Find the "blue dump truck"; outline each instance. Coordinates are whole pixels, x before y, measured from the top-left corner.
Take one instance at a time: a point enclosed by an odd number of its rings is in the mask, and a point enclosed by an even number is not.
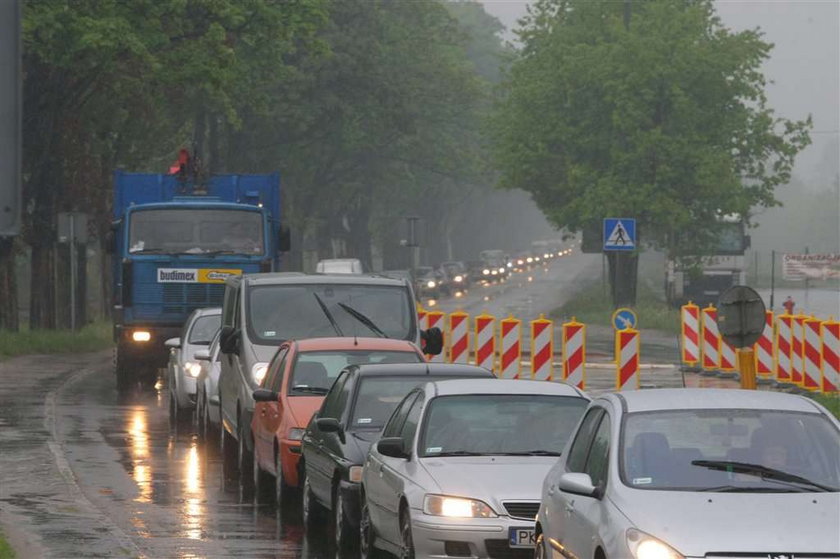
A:
[[[164,344],[168,338],[177,337],[186,318],[194,309],[222,305],[226,277],[247,273],[276,271],[279,266],[281,253],[289,249],[288,231],[280,222],[280,174],[250,175],[217,175],[201,180],[186,172],[183,165],[180,172],[164,175],[116,171],[114,175],[113,223],[108,245],[113,255],[114,335],[116,346],[115,368],[118,388],[124,389],[137,382],[154,382],[159,367],[165,366],[169,351]]]

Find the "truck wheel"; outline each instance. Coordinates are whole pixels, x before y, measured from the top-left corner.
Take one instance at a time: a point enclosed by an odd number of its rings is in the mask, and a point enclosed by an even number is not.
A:
[[[117,390],[122,393],[127,391],[132,387],[134,380],[134,364],[130,363],[123,349],[122,351],[119,344],[115,348],[115,369],[117,385]]]

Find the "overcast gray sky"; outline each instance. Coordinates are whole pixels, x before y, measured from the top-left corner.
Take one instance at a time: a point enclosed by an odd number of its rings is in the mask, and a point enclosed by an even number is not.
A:
[[[727,27],[738,30],[760,27],[765,34],[765,39],[775,45],[770,58],[765,64],[765,76],[772,81],[767,88],[768,101],[781,117],[800,119],[812,114],[814,121],[813,143],[798,157],[795,174],[807,180],[832,177],[837,173],[840,119],[840,0],[793,0],[783,1],[761,0],[717,0],[716,5],[722,21]],[[515,28],[517,19],[525,15],[528,2],[523,0],[481,0],[488,12],[495,16],[510,29]]]

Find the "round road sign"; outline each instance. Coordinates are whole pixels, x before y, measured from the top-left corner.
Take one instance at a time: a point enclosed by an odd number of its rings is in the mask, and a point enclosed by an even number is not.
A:
[[[746,286],[733,286],[726,290],[720,297],[718,304],[717,322],[719,331],[724,340],[735,348],[751,347],[756,343],[763,333],[766,319],[764,302],[759,294],[754,290]]]
[[[612,314],[612,323],[615,330],[622,330],[630,328],[635,328],[637,324],[637,316],[633,310],[629,308],[619,308]]]

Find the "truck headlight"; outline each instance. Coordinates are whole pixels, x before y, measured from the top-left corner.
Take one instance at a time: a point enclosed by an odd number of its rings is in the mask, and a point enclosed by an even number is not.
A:
[[[136,342],[146,342],[150,341],[151,337],[151,332],[142,330],[137,330],[132,333],[132,340]]]
[[[425,496],[424,503],[424,512],[428,515],[461,518],[491,518],[497,516],[495,512],[484,502],[477,500],[439,495],[430,495]]]
[[[436,287],[436,282],[432,280],[429,280],[426,285],[427,285],[427,287],[431,289]]]
[[[633,528],[629,528],[626,533],[626,541],[634,559],[685,559],[684,556],[663,542],[654,537]]]
[[[200,363],[187,361],[184,365],[184,369],[190,377],[196,378],[199,376],[201,369]]]
[[[265,376],[267,371],[268,363],[262,362],[258,362],[253,365],[251,371],[253,379],[258,383],[261,383]]]

